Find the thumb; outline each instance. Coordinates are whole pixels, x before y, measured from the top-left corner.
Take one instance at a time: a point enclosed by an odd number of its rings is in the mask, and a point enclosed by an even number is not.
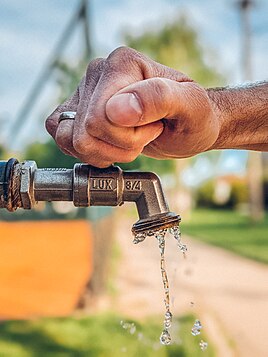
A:
[[[196,101],[196,106],[200,105],[200,100],[197,100],[196,95],[200,96],[200,87],[196,84],[192,82],[178,82],[169,79],[156,77],[144,80],[131,84],[118,92],[109,99],[106,105],[106,113],[110,121],[119,126],[128,127],[140,126],[166,118],[172,118],[185,115],[189,109],[189,104],[191,107],[191,113],[194,109]]]

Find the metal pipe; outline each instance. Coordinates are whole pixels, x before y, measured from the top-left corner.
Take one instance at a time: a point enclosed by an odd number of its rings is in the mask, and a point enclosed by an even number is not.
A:
[[[150,172],[140,172],[122,171],[120,167],[116,166],[110,166],[109,168],[101,169],[88,165],[82,164],[75,164],[73,169],[57,168],[48,168],[38,169],[35,161],[26,161],[20,164],[16,159],[11,159],[7,161],[0,161],[0,208],[4,208],[13,211],[19,208],[30,209],[39,201],[72,201],[76,207],[100,206],[119,206],[126,202],[135,202],[136,204],[140,220],[134,224],[132,229],[133,233],[146,232],[157,229],[163,229],[176,225],[180,220],[180,216],[170,212],[164,195],[159,177],[155,174]]]

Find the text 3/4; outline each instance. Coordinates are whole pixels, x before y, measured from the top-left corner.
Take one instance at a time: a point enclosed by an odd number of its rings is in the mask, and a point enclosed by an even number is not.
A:
[[[125,188],[126,190],[135,191],[140,191],[142,188],[141,181],[139,180],[127,180],[125,184]]]

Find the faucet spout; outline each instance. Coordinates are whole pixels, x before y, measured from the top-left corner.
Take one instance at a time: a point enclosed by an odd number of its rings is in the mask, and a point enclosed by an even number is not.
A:
[[[18,208],[30,209],[39,201],[73,201],[73,204],[78,207],[99,206],[119,206],[126,202],[135,202],[138,210],[139,220],[133,225],[132,230],[134,234],[172,227],[180,222],[180,216],[170,212],[164,195],[159,177],[155,174],[150,172],[143,172],[123,171],[117,166],[101,169],[89,165],[81,164],[75,164],[73,169],[66,169],[62,168],[56,169],[48,168],[38,169],[35,161],[27,161],[20,163],[16,159],[11,159],[7,161],[0,161],[0,208],[5,208],[10,211],[14,211]]]

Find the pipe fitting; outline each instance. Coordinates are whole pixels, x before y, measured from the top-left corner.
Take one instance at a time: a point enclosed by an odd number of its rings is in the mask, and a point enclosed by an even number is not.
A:
[[[119,206],[126,202],[135,202],[137,207],[139,217],[139,221],[134,224],[132,230],[134,234],[159,229],[163,229],[174,226],[180,222],[180,216],[170,212],[164,195],[159,177],[155,174],[150,172],[141,172],[123,171],[117,166],[101,169],[89,165],[81,164],[75,164],[73,169],[57,168],[59,169],[49,168],[38,169],[35,161],[27,161],[20,163],[13,158],[8,161],[0,161],[0,208],[5,208],[12,211],[20,207],[26,209],[31,209],[39,201],[72,201],[76,207],[100,206]]]

